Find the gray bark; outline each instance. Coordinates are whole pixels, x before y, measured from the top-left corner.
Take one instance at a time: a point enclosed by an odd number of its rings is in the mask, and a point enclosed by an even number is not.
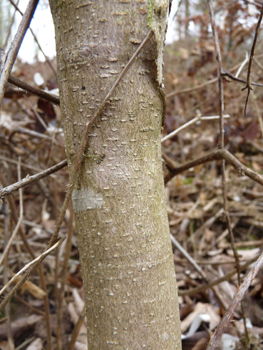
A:
[[[157,45],[154,38],[144,49],[118,87],[90,134],[80,177],[72,195],[83,279],[87,320],[87,332],[89,349],[157,349],[172,350],[181,348],[176,282],[166,209],[161,161],[160,141],[164,104],[157,80]],[[104,0],[88,1],[64,1],[50,0],[55,26],[60,95],[63,114],[67,156],[71,180],[75,176],[73,170],[77,152],[85,124],[89,121],[127,62],[148,32],[148,10],[152,11],[152,1],[108,1]],[[163,6],[167,1],[159,1]]]

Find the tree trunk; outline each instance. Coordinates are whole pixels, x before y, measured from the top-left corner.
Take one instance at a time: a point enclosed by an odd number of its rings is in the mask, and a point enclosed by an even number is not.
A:
[[[167,216],[161,163],[160,140],[164,107],[164,102],[157,78],[157,50],[162,45],[153,38],[145,47],[117,88],[89,135],[80,177],[72,195],[83,279],[87,320],[87,333],[89,350],[120,349],[159,349],[169,350],[180,349],[180,330],[176,283]],[[160,33],[164,33],[163,24],[151,16],[158,15],[168,6],[168,0],[155,0],[159,7],[154,9],[153,0],[145,1],[120,0],[116,1],[97,0],[89,1],[50,0],[55,27],[60,94],[63,116],[66,147],[70,178],[74,177],[74,162],[85,124],[90,120],[116,79],[148,32],[154,21]]]

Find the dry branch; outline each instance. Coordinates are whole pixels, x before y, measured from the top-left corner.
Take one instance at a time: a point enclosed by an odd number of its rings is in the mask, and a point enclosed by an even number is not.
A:
[[[16,281],[17,277],[23,275],[21,274],[25,273],[22,278],[18,281],[16,285],[8,294],[4,299],[0,305],[0,312],[2,311],[4,307],[28,278],[33,271],[39,266],[46,257],[48,255],[62,243],[64,239],[60,239],[59,241],[55,243],[52,247],[46,250],[39,256],[22,268],[19,272],[14,275],[11,279],[0,291],[0,296],[4,293],[7,288],[14,282]]]
[[[171,168],[171,162],[169,166],[169,173],[164,178],[165,184],[169,182],[173,177],[189,169],[198,165],[203,164],[215,160],[219,160],[223,159],[234,167],[240,175],[245,175],[261,185],[263,185],[263,178],[261,175],[242,164],[238,159],[225,149],[221,150],[216,150],[206,155],[199,158],[195,159],[180,166],[175,168]]]
[[[50,175],[63,168],[67,165],[67,160],[63,160],[63,161],[37,174],[30,176],[28,176],[20,181],[17,182],[0,190],[0,197],[4,197],[6,195],[10,194],[14,191],[18,189],[34,183],[41,179],[42,179]]]
[[[262,4],[260,12],[260,15],[257,24],[255,33],[251,50],[250,55],[248,66],[247,74],[247,78],[246,85],[242,90],[243,91],[247,89],[248,89],[245,103],[244,112],[244,116],[246,117],[247,106],[250,93],[251,89],[252,91],[251,84],[251,74],[253,58],[255,54],[255,50],[258,36],[261,23],[263,15],[263,4]]]
[[[251,284],[253,280],[262,266],[263,264],[263,252],[259,257],[254,266],[246,277],[244,281],[241,286],[240,286],[236,295],[230,306],[227,311],[224,317],[221,321],[219,325],[216,330],[212,336],[208,346],[207,350],[213,350],[216,348],[218,340],[222,335],[224,331],[229,324],[235,311],[242,299],[245,293]]]
[[[38,4],[38,0],[31,0],[28,5],[20,23],[16,34],[12,42],[9,50],[6,54],[5,59],[2,70],[0,80],[0,107],[4,96],[5,87],[9,77],[12,67],[14,63],[23,39],[28,28],[35,11]]]

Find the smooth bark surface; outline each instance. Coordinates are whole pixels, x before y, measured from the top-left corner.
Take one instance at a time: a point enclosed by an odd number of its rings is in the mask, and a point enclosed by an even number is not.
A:
[[[78,183],[73,192],[72,196],[78,239],[85,295],[89,349],[157,349],[172,350],[181,348],[180,329],[175,275],[166,209],[161,161],[160,142],[164,103],[157,79],[156,59],[157,51],[154,38],[146,46],[116,90],[90,134]],[[148,6],[153,2],[124,0],[116,1],[97,0],[91,1],[62,1],[50,0],[55,25],[60,95],[63,114],[67,157],[71,179],[75,176],[73,172],[74,162],[85,124],[89,121],[133,53],[149,31],[148,20]]]

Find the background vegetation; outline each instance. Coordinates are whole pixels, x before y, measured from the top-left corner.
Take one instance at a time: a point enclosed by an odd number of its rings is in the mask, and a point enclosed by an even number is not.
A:
[[[180,1],[178,12],[174,16],[177,40],[165,48],[165,87],[167,98],[167,113],[163,133],[163,137],[185,125],[183,129],[172,137],[163,141],[164,177],[167,181],[166,187],[167,205],[177,274],[183,335],[202,316],[204,321],[183,340],[183,349],[205,349],[211,334],[238,291],[238,286],[252,267],[263,246],[262,231],[263,226],[262,215],[263,205],[261,184],[246,176],[242,167],[239,172],[228,162],[224,171],[218,158],[209,158],[186,169],[175,176],[171,175],[182,164],[204,157],[220,146],[219,122],[216,118],[220,113],[218,85],[218,69],[207,1]],[[241,91],[246,85],[249,59],[261,6],[255,2],[245,1],[214,1],[213,4],[224,72],[223,79],[225,114],[224,134],[225,148],[249,169],[261,175],[263,170],[263,128],[262,119],[263,101],[262,86],[256,86],[251,90],[246,113],[244,113],[247,91]],[[9,84],[6,90],[0,117],[0,181],[3,188],[16,182],[23,178],[40,172],[64,160],[65,156],[60,108]],[[41,254],[49,240],[64,197],[68,181],[67,167],[63,167],[57,172],[5,197],[0,211],[0,248],[3,253],[12,232],[17,231],[7,257],[1,263],[0,277],[2,286],[33,258],[24,247],[23,236],[37,256]],[[51,335],[54,346],[59,335],[66,347],[71,335],[76,349],[86,348],[86,339],[83,315],[83,291],[72,210],[69,207],[61,229],[62,236],[68,237],[55,252],[47,256],[43,263],[43,267],[49,302]],[[38,272],[34,272],[4,310],[0,327],[0,346],[4,349],[27,349],[34,342],[36,349],[45,348],[46,334],[43,323],[45,313],[44,296]],[[262,348],[263,324],[263,275],[261,270],[251,284],[243,302],[243,309],[237,308],[234,313],[234,320],[222,334],[238,348]],[[55,59],[51,62],[37,62],[31,65],[17,61],[12,75],[36,87],[36,72],[43,77],[43,82],[38,83],[40,88],[51,90],[58,87],[53,67],[57,66]],[[251,74],[251,81],[263,84],[262,34],[259,30]],[[235,272],[237,259],[240,272],[240,282]],[[222,172],[224,172],[226,196],[222,187]],[[233,234],[232,245],[228,230],[229,223]],[[220,347],[226,349],[226,342],[222,336]],[[63,315],[62,322],[57,323],[57,314]],[[198,117],[193,124],[186,126],[186,122]],[[247,319],[247,331],[242,320],[245,314]],[[233,251],[233,247],[237,248],[238,260]],[[186,252],[195,260],[195,267]],[[227,207],[229,216],[223,213]],[[245,82],[236,81],[236,76]]]

